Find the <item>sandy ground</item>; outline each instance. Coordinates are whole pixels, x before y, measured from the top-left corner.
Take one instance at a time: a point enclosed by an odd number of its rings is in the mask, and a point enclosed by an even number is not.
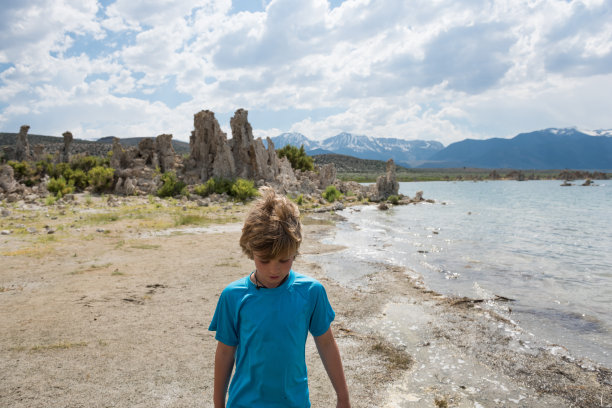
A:
[[[194,203],[134,198],[108,206],[106,198],[77,197],[78,204],[55,206],[0,205],[5,210],[0,229],[11,233],[0,238],[0,407],[211,407],[215,335],[207,330],[220,292],[228,283],[249,273],[253,265],[240,251],[238,240],[245,207],[228,204],[200,209]],[[321,280],[338,315],[333,327],[342,355],[354,407],[612,407],[612,372],[588,362],[573,359],[561,346],[542,345],[491,309],[507,307],[501,302],[476,303],[467,299],[449,299],[432,292],[401,269],[371,264],[372,272],[361,285],[341,285],[325,272],[331,262],[320,262],[322,255],[332,259],[338,248],[322,244],[321,239],[331,233],[335,216],[328,214],[304,214],[305,242],[293,269]],[[335,407],[334,394],[310,337],[306,348],[312,407]]]

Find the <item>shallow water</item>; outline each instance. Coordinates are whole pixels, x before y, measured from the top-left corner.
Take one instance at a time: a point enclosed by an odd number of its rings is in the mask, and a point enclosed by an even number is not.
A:
[[[359,211],[349,208],[341,213],[349,220],[341,223],[330,242],[347,246],[347,250],[335,254],[330,274],[345,284],[360,285],[367,273],[376,273],[375,263],[380,262],[404,266],[423,278],[428,287],[444,294],[489,299],[498,295],[513,299],[499,311],[512,310],[507,316],[539,339],[567,347],[576,357],[586,357],[612,368],[612,315],[609,311],[612,296],[612,182],[599,180],[596,186],[561,187],[559,181],[491,182],[450,182],[400,183],[400,193],[412,196],[421,189],[425,198],[433,198],[437,203],[393,207],[390,211],[378,211],[374,206],[362,207]]]

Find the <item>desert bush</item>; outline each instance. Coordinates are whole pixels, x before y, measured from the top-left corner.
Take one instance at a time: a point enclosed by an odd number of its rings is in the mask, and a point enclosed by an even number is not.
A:
[[[65,178],[67,180],[72,173],[72,169],[68,163],[58,163],[54,165],[52,163],[49,168],[48,175],[53,178],[59,178],[60,176]]]
[[[214,193],[221,194],[225,193],[230,195],[232,187],[235,181],[227,179],[218,177],[214,177],[207,180],[206,183],[200,185],[194,188],[195,193],[204,197]]]
[[[36,171],[41,177],[45,175],[49,175],[52,173],[54,166],[52,162],[52,157],[49,155],[42,160],[38,161],[35,163]]]
[[[219,194],[226,194],[238,200],[245,201],[258,195],[258,191],[254,186],[253,181],[239,178],[235,180],[214,177],[207,180],[206,183],[196,186],[193,191],[194,193],[204,197],[214,193]]]
[[[103,157],[94,156],[76,155],[71,158],[70,162],[70,166],[74,171],[79,169],[86,173],[95,167],[101,166],[104,167],[108,167],[108,161],[102,158]]]
[[[87,172],[87,176],[89,185],[93,187],[94,191],[98,192],[102,192],[108,190],[112,187],[113,183],[115,169],[107,167],[97,166],[91,169]]]
[[[392,195],[387,198],[387,202],[389,202],[394,205],[397,205],[399,203],[400,197],[396,195]]]
[[[14,177],[18,180],[22,180],[27,179],[31,177],[35,174],[35,169],[33,169],[27,161],[17,161],[11,160],[6,163],[13,168],[14,173]]]
[[[89,184],[89,180],[87,175],[82,169],[78,169],[73,171],[70,179],[69,180],[73,181],[74,186],[79,190],[82,190],[86,188]]]
[[[335,186],[331,185],[329,185],[326,189],[322,195],[329,202],[333,202],[341,197],[343,195],[336,188]]]
[[[72,193],[74,190],[74,186],[71,182],[67,182],[63,175],[58,178],[51,178],[48,183],[47,186],[48,191],[54,194],[57,198],[61,198],[66,194]]]
[[[201,184],[196,186],[195,186],[193,190],[194,193],[203,197],[207,196],[208,194],[208,190],[206,184]]]
[[[172,197],[181,194],[185,188],[186,184],[178,179],[175,172],[171,171],[162,174],[161,179],[163,184],[157,191],[157,195],[160,197]]]
[[[249,180],[238,178],[231,187],[230,191],[230,195],[235,198],[243,202],[258,195],[258,190],[254,186],[254,182]]]
[[[304,171],[309,170],[313,170],[314,168],[313,158],[307,155],[303,145],[299,149],[296,147],[291,145],[287,145],[282,148],[276,151],[279,158],[286,157],[291,164],[292,168]]]

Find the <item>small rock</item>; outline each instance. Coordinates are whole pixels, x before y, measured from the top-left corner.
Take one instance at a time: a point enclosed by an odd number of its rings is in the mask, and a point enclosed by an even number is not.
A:
[[[378,205],[378,209],[381,210],[388,210],[389,208],[387,204],[383,202],[382,202]]]
[[[52,228],[48,228],[50,229],[47,229],[47,234],[53,234],[57,231],[56,230]]]
[[[105,229],[101,228],[97,228],[96,231],[96,232],[103,233],[105,232]]]
[[[1,232],[0,230],[0,235],[9,235],[13,232],[10,230],[2,230]]]
[[[2,217],[6,217],[11,215],[11,211],[6,208],[2,208],[1,211],[1,215]]]
[[[30,228],[27,228],[27,232],[31,233],[29,234],[34,234],[38,232],[36,228],[32,227],[28,227]]]

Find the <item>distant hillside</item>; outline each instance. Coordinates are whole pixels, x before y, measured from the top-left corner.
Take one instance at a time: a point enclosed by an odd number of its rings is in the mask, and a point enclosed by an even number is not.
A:
[[[109,150],[109,146],[112,142],[113,136],[109,136],[93,141],[78,139],[73,139],[73,145],[79,145],[77,152],[87,151],[87,146],[91,146],[91,154],[100,154],[100,149],[95,149],[95,146],[100,146],[103,153]],[[63,145],[63,137],[28,134],[28,143],[32,146],[39,144],[54,145]],[[15,144],[17,133],[0,133],[0,146],[11,146]],[[172,140],[172,144],[177,154],[184,154],[190,152],[189,143],[176,140]],[[137,146],[139,141],[144,137],[136,137],[134,138],[127,138],[119,139],[122,146],[126,147]]]
[[[60,143],[63,144],[63,137],[28,134],[28,143],[32,146],[38,144],[56,144]],[[0,133],[0,146],[7,145],[14,145],[17,137],[18,133]],[[80,144],[94,144],[97,142],[78,139],[73,139],[73,143]]]
[[[364,159],[385,161],[391,158],[399,165],[410,167],[417,165],[428,159],[433,155],[445,147],[437,141],[408,140],[393,138],[375,138],[363,135],[355,135],[345,132],[321,141],[313,141],[299,133],[285,133],[271,138],[277,150],[289,144],[299,147],[303,145],[308,155],[333,154],[339,154]]]
[[[190,151],[189,143],[173,139],[172,144],[174,149],[177,154],[182,154],[189,153]],[[127,147],[137,146],[138,144],[145,137],[134,137],[130,138],[123,138],[119,139],[122,146]],[[108,136],[99,139],[96,141],[97,143],[112,144],[113,136]]]
[[[330,163],[334,164],[338,173],[373,173],[384,174],[386,171],[386,161],[363,159],[345,155],[333,154],[324,154],[322,155],[314,155],[313,158],[316,165],[324,165]],[[408,172],[408,169],[404,167],[396,165],[396,173]]]
[[[475,140],[469,139],[452,144],[434,155],[424,164],[418,167],[427,168],[456,168],[465,167],[488,168],[543,169],[612,170],[612,131],[599,131],[589,134],[571,128],[569,129],[548,129],[527,133],[520,134],[511,139],[504,139],[496,138],[484,140]]]

